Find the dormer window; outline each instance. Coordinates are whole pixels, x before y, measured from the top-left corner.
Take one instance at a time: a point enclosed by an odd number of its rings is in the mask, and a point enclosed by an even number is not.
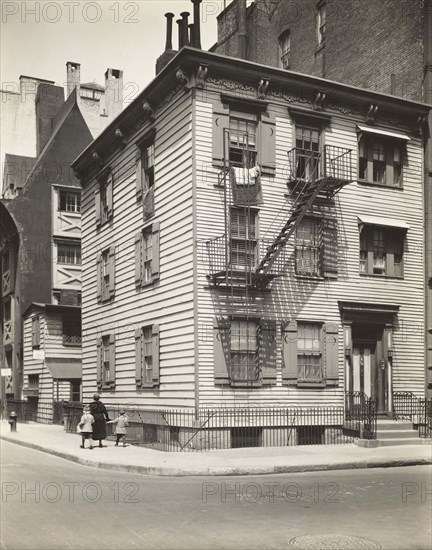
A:
[[[279,57],[278,61],[281,68],[288,69],[290,64],[290,31],[286,29],[280,36],[278,41],[279,51]]]
[[[317,34],[318,48],[324,44],[326,35],[326,6],[325,2],[319,2],[317,6]]]

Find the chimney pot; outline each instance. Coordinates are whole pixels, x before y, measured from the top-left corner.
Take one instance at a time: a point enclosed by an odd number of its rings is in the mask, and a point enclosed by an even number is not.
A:
[[[173,49],[172,44],[172,21],[174,17],[174,13],[169,12],[165,14],[165,16],[167,20],[166,43],[165,47],[165,51]]]
[[[178,49],[181,50],[183,46],[183,20],[181,19],[177,19],[176,22],[178,26],[178,41],[179,45]]]
[[[75,88],[79,88],[80,84],[80,63],[70,62],[70,61],[66,63],[67,71],[67,98]]]
[[[182,18],[182,34],[183,46],[188,46],[190,45],[189,41],[188,24],[188,18],[190,14],[189,12],[183,12],[179,14]]]
[[[200,5],[202,2],[202,0],[192,0],[192,2],[194,6],[194,42],[191,44],[196,48],[201,49],[200,23]]]
[[[194,29],[195,25],[194,24],[190,24],[188,25],[189,29],[189,37],[190,45],[194,47],[195,47],[195,36]]]

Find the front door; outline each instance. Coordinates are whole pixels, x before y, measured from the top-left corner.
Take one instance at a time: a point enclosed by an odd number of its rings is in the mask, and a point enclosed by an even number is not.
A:
[[[373,382],[373,373],[375,369],[375,349],[370,345],[358,345],[353,348],[352,379],[352,391],[364,393],[367,397],[372,397],[374,393]]]

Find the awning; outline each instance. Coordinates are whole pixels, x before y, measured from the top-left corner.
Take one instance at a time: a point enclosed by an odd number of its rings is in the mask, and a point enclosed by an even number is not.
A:
[[[357,125],[358,131],[359,131],[371,134],[381,135],[387,137],[406,141],[410,141],[411,138],[408,135],[375,128],[369,126]]]
[[[391,227],[408,230],[410,228],[409,224],[402,220],[382,217],[369,216],[365,215],[358,215],[358,219],[360,223],[371,225],[384,226]]]
[[[70,358],[45,358],[46,364],[54,380],[80,380],[82,377],[82,372],[81,361]]]

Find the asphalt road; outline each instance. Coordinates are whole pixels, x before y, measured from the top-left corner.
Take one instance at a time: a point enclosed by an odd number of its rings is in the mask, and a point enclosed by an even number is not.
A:
[[[2,483],[1,548],[5,550],[44,549],[246,549],[325,548],[325,536],[330,537],[334,548],[370,550],[375,548],[413,550],[429,549],[432,544],[431,534],[432,500],[431,488],[432,470],[430,466],[239,477],[154,477],[100,470],[76,464],[7,442],[1,442]]]

